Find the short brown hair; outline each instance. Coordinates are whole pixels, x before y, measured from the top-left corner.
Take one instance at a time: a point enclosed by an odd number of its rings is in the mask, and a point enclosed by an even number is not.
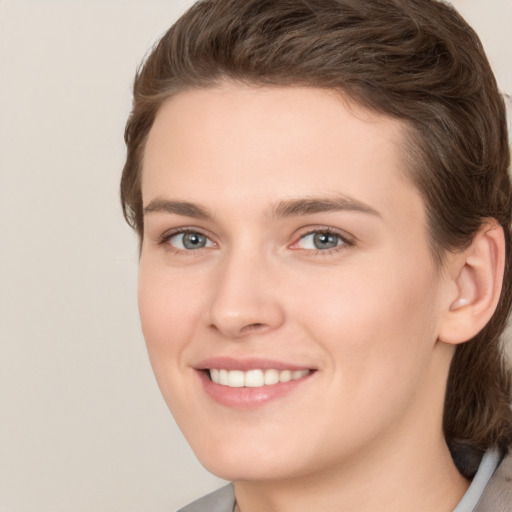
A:
[[[510,407],[510,379],[500,342],[512,301],[511,273],[512,265],[511,225],[512,195],[508,170],[510,162],[504,102],[478,37],[452,7],[437,0],[205,0],[197,3],[174,24],[150,53],[135,79],[133,110],[126,127],[127,156],[121,183],[121,197],[125,217],[143,239],[143,216],[140,178],[145,142],[160,105],[175,93],[191,88],[211,87],[226,80],[265,86],[307,86],[338,90],[356,102],[375,111],[403,120],[409,127],[410,136],[405,149],[410,161],[410,175],[425,200],[433,255],[437,263],[442,263],[445,252],[467,247],[475,234],[489,218],[495,218],[504,229],[506,242],[506,264],[504,285],[498,307],[490,322],[474,339],[458,346],[451,367],[445,403],[444,428],[448,445],[459,441],[481,452],[493,446],[506,451],[512,444],[512,415]]]

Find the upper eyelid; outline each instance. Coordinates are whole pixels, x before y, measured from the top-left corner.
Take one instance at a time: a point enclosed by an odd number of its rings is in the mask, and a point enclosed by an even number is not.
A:
[[[214,239],[211,234],[206,231],[202,229],[190,226],[183,226],[185,227],[173,228],[164,231],[157,239],[156,243],[157,245],[162,244],[166,242],[174,236],[181,234],[192,233],[196,233],[200,234],[204,236],[214,243],[215,243]]]
[[[343,241],[349,244],[353,244],[357,241],[356,237],[343,230],[336,228],[328,226],[309,226],[301,229],[296,240],[292,243],[297,243],[301,239],[311,234],[320,233],[327,233],[339,236]]]
[[[154,245],[164,248],[166,252],[177,256],[188,257],[199,256],[205,252],[217,247],[217,243],[213,240],[211,236],[205,233],[200,229],[188,227],[181,227],[179,228],[172,228],[164,231],[156,241]],[[192,249],[182,248],[174,246],[170,241],[173,237],[186,234],[188,233],[198,234],[207,238],[211,245]]]
[[[300,240],[306,236],[317,233],[329,233],[340,237],[341,240],[348,245],[353,245],[357,242],[357,238],[344,230],[330,226],[323,225],[312,225],[308,226],[305,226],[295,231],[296,234],[291,236],[293,241],[288,244],[288,246],[293,246]],[[180,226],[182,227],[171,228],[164,231],[156,240],[156,245],[163,244],[174,236],[185,233],[197,233],[206,237],[217,246],[216,237],[207,230],[194,226]]]

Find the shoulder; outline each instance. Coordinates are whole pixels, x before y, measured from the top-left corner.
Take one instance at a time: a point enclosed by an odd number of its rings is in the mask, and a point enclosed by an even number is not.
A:
[[[235,501],[234,489],[232,484],[230,484],[201,498],[178,510],[177,512],[233,512]]]
[[[512,454],[508,454],[502,460],[489,482],[474,512],[512,512]]]

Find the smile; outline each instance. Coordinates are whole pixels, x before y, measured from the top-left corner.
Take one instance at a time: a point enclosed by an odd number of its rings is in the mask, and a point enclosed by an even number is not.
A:
[[[213,383],[228,387],[237,388],[247,387],[251,388],[267,386],[271,386],[280,383],[286,383],[295,380],[301,379],[312,372],[307,369],[301,370],[253,369],[248,371],[219,369],[210,369],[209,374],[210,378]]]

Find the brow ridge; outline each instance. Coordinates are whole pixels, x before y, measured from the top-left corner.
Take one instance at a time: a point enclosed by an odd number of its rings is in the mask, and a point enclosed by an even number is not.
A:
[[[272,215],[279,218],[284,217],[307,215],[318,213],[340,211],[353,211],[377,216],[381,216],[378,211],[366,204],[347,196],[330,197],[293,199],[280,201],[275,205],[272,211]]]
[[[165,199],[166,198],[154,198],[144,209],[144,213],[145,215],[153,213],[166,213],[179,215],[206,220],[213,217],[211,213],[205,208],[197,204],[186,201]]]
[[[363,213],[371,215],[380,216],[379,212],[370,206],[355,199],[345,196],[338,196],[334,197],[317,197],[283,200],[276,203],[271,210],[271,217],[278,218],[282,218],[295,216],[312,215],[317,213],[341,211],[351,211]],[[209,220],[213,219],[213,215],[205,208],[197,204],[188,201],[174,200],[162,198],[154,198],[144,209],[144,214],[159,213],[166,213],[180,215],[205,220]]]

